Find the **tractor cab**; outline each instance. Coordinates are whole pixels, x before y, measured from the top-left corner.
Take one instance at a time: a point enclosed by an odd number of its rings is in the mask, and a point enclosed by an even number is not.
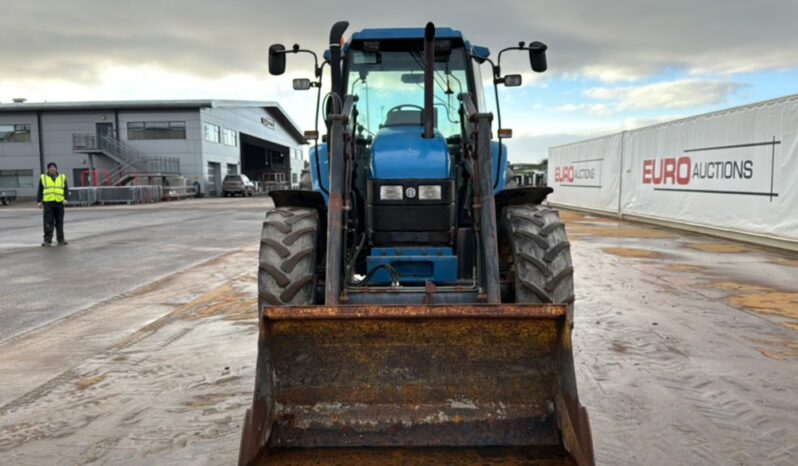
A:
[[[430,89],[425,88],[425,28],[402,29],[368,29],[355,33],[343,48],[342,87],[347,95],[354,96],[357,117],[353,178],[353,206],[362,222],[358,227],[364,236],[364,251],[351,268],[356,276],[369,278],[362,286],[387,286],[393,284],[421,286],[430,281],[437,285],[474,284],[474,233],[469,215],[458,215],[468,196],[468,173],[463,166],[461,95],[477,96],[478,108],[485,108],[479,65],[471,55],[472,49],[459,32],[448,28],[436,28],[431,54],[433,58]],[[323,194],[329,187],[321,169],[310,171],[315,175],[314,186]],[[311,165],[326,159],[326,150],[311,148]],[[499,169],[496,189],[503,189],[505,169]],[[428,122],[425,98],[431,99]],[[425,135],[426,123],[433,129]],[[507,163],[503,161],[495,160],[499,166]]]

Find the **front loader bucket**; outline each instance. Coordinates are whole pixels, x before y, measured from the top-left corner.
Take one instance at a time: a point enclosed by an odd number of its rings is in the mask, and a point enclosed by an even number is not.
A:
[[[260,324],[258,361],[254,401],[246,416],[238,464],[546,464],[594,465],[592,443],[587,414],[577,397],[570,338],[571,328],[564,305],[491,305],[283,307],[264,308]]]

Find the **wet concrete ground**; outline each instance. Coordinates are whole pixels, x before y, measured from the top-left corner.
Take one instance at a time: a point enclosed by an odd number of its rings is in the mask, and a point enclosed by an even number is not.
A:
[[[798,306],[798,260],[785,253],[699,236],[566,212],[576,272],[576,311],[575,350],[581,402],[590,410],[596,453],[600,464],[779,465],[798,464]]]
[[[598,463],[605,465],[635,465],[798,464],[798,257],[746,245],[564,211],[572,246],[577,286],[575,348],[581,402],[589,409]],[[0,464],[235,464],[243,413],[251,399],[256,349],[255,291],[256,247],[254,242],[192,269],[189,273],[175,275],[0,344]]]
[[[0,341],[53,321],[190,266],[240,247],[259,238],[260,222],[271,203],[268,198],[192,199],[178,202],[122,207],[70,208],[66,209],[65,230],[69,246],[42,248],[42,213],[32,203],[20,204],[0,209],[0,297]]]

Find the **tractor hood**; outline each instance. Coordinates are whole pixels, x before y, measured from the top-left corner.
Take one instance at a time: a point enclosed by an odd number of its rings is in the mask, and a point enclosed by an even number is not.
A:
[[[412,126],[386,127],[380,129],[373,141],[371,150],[372,154],[371,170],[373,179],[444,179],[450,177],[450,161],[448,147],[444,137],[437,129],[433,138],[425,139],[422,136],[423,127],[413,125]]]

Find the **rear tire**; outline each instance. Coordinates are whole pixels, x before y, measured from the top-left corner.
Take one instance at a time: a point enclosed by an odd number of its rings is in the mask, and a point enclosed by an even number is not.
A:
[[[316,284],[316,249],[319,224],[318,211],[311,208],[289,207],[281,207],[268,211],[263,224],[259,260],[258,280],[259,298],[259,316],[264,305],[276,306],[313,304]]]
[[[504,213],[512,254],[516,303],[566,304],[571,305],[574,301],[574,286],[572,261],[564,223],[560,221],[558,210],[539,205],[508,206]]]

